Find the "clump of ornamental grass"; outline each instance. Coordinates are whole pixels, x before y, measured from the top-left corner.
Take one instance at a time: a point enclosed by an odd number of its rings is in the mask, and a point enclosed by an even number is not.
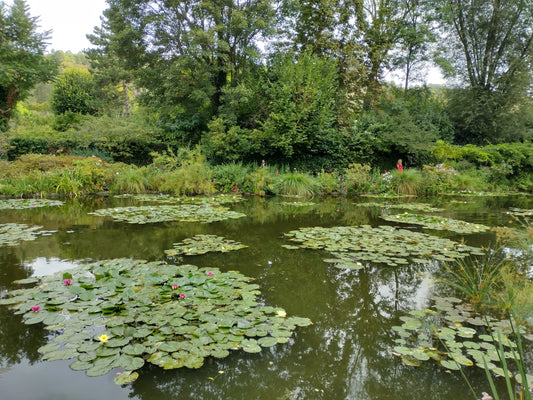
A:
[[[143,170],[134,166],[129,166],[129,167],[115,173],[115,174],[109,188],[110,192],[115,193],[131,193],[135,194],[144,193],[147,191],[148,181]]]
[[[296,172],[290,172],[279,175],[275,180],[274,185],[277,192],[282,195],[304,197],[311,197],[317,193],[319,189],[318,182],[311,176],[307,174]]]
[[[392,172],[391,186],[396,193],[406,195],[416,195],[420,193],[422,189],[423,183],[423,178],[417,170],[413,169],[406,169],[401,172],[396,171]]]

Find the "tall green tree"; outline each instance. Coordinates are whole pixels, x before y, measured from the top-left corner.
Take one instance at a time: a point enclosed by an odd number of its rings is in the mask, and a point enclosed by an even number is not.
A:
[[[166,129],[173,132],[176,138],[185,141],[198,141],[202,131],[213,116],[218,114],[225,87],[239,84],[251,64],[255,63],[260,54],[258,44],[271,32],[274,13],[272,0],[108,0],[109,8],[123,17],[124,27],[117,31],[114,25],[112,34],[117,35],[124,31],[129,32],[133,39],[128,48],[132,52],[123,55],[124,59],[134,67],[137,81],[140,87],[146,90],[142,99],[145,103],[156,107],[164,120]]]
[[[37,83],[51,80],[56,72],[56,65],[51,58],[45,57],[46,41],[49,37],[51,31],[38,32],[38,18],[29,16],[29,8],[23,0],[14,0],[12,5],[9,9],[4,2],[0,2],[0,131],[7,130],[9,120],[18,101],[22,100],[28,96],[31,90]]]
[[[94,33],[86,36],[95,47],[86,51],[96,84],[102,89],[104,108],[113,113],[117,113],[130,117],[130,88],[134,81],[134,69],[132,52],[136,51],[134,44],[138,43],[140,39],[133,30],[129,29],[129,25],[117,8],[112,6],[104,11],[101,27],[94,27]],[[143,55],[136,53],[139,58]]]
[[[510,140],[520,139],[520,133],[525,133],[525,126],[520,127],[516,126],[516,119],[511,117],[525,103],[532,80],[531,63],[533,59],[533,3],[529,0],[439,0],[436,4],[436,12],[443,24],[443,33],[446,37],[442,62],[453,68],[447,68],[456,73],[465,90],[454,92],[455,111],[461,111],[455,115],[458,126],[457,139],[461,142],[476,142]],[[514,126],[515,135],[505,137],[510,123]]]

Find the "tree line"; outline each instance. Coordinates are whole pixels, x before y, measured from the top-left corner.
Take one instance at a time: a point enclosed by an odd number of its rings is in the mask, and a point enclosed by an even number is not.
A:
[[[88,37],[94,47],[86,51],[90,71],[69,68],[56,77],[51,97],[52,110],[59,116],[84,114],[99,115],[110,114],[127,118],[140,109],[153,128],[153,135],[173,147],[199,145],[214,163],[266,160],[308,168],[332,168],[355,161],[374,164],[402,158],[412,165],[422,165],[430,155],[431,147],[439,140],[454,144],[489,144],[530,140],[533,126],[532,78],[533,32],[533,6],[526,0],[189,0],[108,0],[100,24]],[[0,1],[0,125],[6,131],[13,106],[27,95],[34,83],[54,78],[54,63],[44,52],[49,31],[40,34],[24,0],[15,0],[10,9]],[[445,87],[420,86],[430,65],[437,64],[450,83]],[[402,77],[402,85],[388,83],[385,76],[395,74]]]

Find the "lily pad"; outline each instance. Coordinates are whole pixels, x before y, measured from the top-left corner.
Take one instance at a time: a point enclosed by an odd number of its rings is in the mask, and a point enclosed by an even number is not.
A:
[[[0,200],[0,209],[11,209],[15,210],[20,209],[36,208],[45,207],[56,206],[60,206],[64,204],[63,202],[58,200],[42,199],[36,199],[34,198],[26,199],[20,198],[22,199],[4,199]]]
[[[11,223],[5,224],[0,224],[0,246],[4,245],[8,246],[12,246],[17,245],[22,241],[31,241],[35,240],[39,236],[50,232],[45,231],[39,231],[43,226],[30,226],[25,224]]]
[[[299,243],[299,247],[313,249],[324,249],[337,258],[339,267],[358,269],[362,261],[387,264],[391,266],[407,263],[411,260],[426,259],[434,259],[438,258],[444,261],[451,261],[465,257],[469,253],[477,254],[482,253],[481,249],[472,247],[443,238],[439,238],[422,233],[388,226],[373,227],[366,225],[356,227],[348,226],[334,227],[330,228],[320,227],[303,228],[284,234],[293,242]],[[336,259],[326,259],[327,262],[334,262]]]
[[[250,283],[250,279],[235,271],[222,272],[217,269],[199,268],[193,265],[170,265],[162,263],[128,259],[116,259],[81,265],[69,271],[67,284],[63,272],[40,278],[34,287],[20,289],[7,295],[13,301],[1,303],[21,311],[25,323],[44,323],[51,330],[58,332],[53,342],[38,349],[44,359],[53,360],[78,358],[72,365],[73,369],[86,371],[87,376],[104,375],[114,368],[125,369],[123,378],[114,380],[120,385],[134,377],[133,371],[140,369],[147,361],[166,369],[179,368],[201,368],[206,357],[226,357],[230,350],[242,350],[249,353],[260,352],[262,347],[268,347],[287,342],[297,326],[303,327],[312,324],[308,318],[288,317],[284,309],[259,305],[257,298],[260,294],[257,285]],[[91,292],[93,296],[79,296],[82,290]],[[131,292],[124,288],[134,288]]]
[[[179,255],[198,255],[210,252],[227,252],[244,248],[248,247],[247,246],[235,241],[227,240],[222,237],[214,235],[203,234],[197,235],[191,238],[184,239],[181,243],[174,243],[173,248],[169,250],[165,250],[165,253],[170,256]]]
[[[447,230],[464,234],[482,232],[490,230],[490,227],[484,225],[472,223],[454,219],[428,215],[404,213],[403,214],[389,215],[382,215],[381,218],[388,221],[406,223],[420,225],[424,226],[426,228],[440,230]]]
[[[429,212],[439,212],[444,210],[441,208],[434,207],[430,204],[424,203],[395,203],[397,204],[392,203],[374,202],[366,202],[364,203],[357,203],[356,205],[360,207],[377,207],[385,210],[390,209],[404,209],[420,211]]]
[[[246,216],[244,214],[229,210],[228,208],[218,205],[213,206],[209,204],[183,204],[179,205],[163,205],[130,207],[124,207],[101,209],[88,214],[90,214],[107,217],[111,217],[116,220],[136,224],[142,224],[172,221],[189,222],[198,222],[207,223],[240,218]]]

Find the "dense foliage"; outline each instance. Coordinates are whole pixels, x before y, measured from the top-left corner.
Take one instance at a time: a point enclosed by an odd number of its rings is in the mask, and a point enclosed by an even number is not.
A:
[[[0,2],[0,57],[1,61],[0,68],[0,132],[7,130],[9,120],[18,101],[22,100],[28,96],[32,88],[39,82],[51,79],[55,70],[55,64],[44,56],[46,41],[49,37],[50,32],[38,33],[38,19],[29,15],[28,7],[23,0],[15,0],[9,10],[3,1]]]
[[[109,0],[100,25],[89,37],[94,46],[84,59],[56,52],[46,60],[62,63],[62,73],[56,78],[51,98],[38,109],[21,106],[2,147],[11,159],[27,152],[59,152],[80,155],[94,154],[104,159],[146,165],[151,162],[150,152],[197,146],[210,165],[233,163],[285,166],[299,171],[331,173],[349,168],[350,164],[366,165],[388,171],[402,158],[406,167],[421,169],[438,161],[431,150],[441,141],[452,146],[470,144],[481,146],[520,142],[527,147],[531,139],[533,120],[531,60],[533,36],[529,28],[533,13],[523,0],[488,3],[476,1],[368,0],[358,2],[330,0],[315,2],[285,0],[279,4],[272,1],[144,1]],[[413,82],[422,83],[430,63],[435,61],[449,79],[449,87],[412,86]],[[528,187],[526,173],[519,172],[514,157],[498,164],[500,175],[525,180],[521,187]],[[251,191],[270,192],[275,185],[271,181]],[[389,82],[387,75],[401,78],[402,89]],[[405,188],[416,186],[407,173],[402,179]],[[58,136],[54,131],[66,131],[66,136]],[[50,109],[56,114],[52,117],[46,114]],[[436,37],[446,38],[437,45]],[[42,89],[35,97],[44,98]]]

